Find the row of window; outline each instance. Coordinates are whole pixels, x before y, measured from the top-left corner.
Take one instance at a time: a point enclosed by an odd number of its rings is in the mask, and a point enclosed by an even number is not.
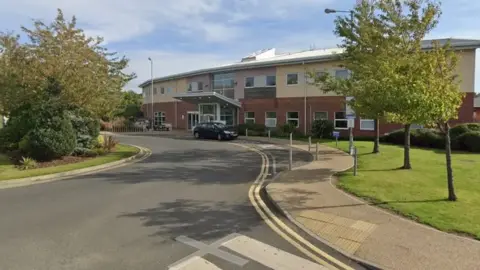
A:
[[[343,112],[335,112],[334,125],[335,129],[348,129],[348,121],[346,118],[346,113],[342,111]],[[265,126],[272,128],[277,126],[277,112],[265,112]],[[299,112],[286,112],[286,122],[294,125],[299,128],[300,119],[299,116]],[[374,120],[370,119],[360,119],[360,130],[373,131],[375,128]],[[323,111],[313,112],[313,120],[317,120],[328,119],[328,112]],[[255,112],[245,112],[244,117],[244,123],[255,123]]]

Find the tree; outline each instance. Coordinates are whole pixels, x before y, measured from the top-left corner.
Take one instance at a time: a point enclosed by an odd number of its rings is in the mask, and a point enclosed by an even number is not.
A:
[[[410,152],[410,131],[412,123],[421,124],[427,124],[430,120],[429,112],[425,109],[424,104],[429,101],[430,96],[422,90],[423,84],[423,75],[419,71],[423,69],[425,64],[421,59],[424,57],[424,51],[422,47],[422,42],[427,34],[437,25],[441,13],[439,4],[429,0],[407,0],[403,1],[395,0],[386,0],[378,2],[377,6],[379,15],[384,25],[388,25],[387,32],[384,33],[394,46],[391,52],[393,53],[389,58],[389,66],[392,71],[391,83],[386,85],[384,90],[389,92],[396,101],[390,109],[387,115],[387,119],[392,122],[404,124],[405,133],[403,169],[411,169]]]
[[[77,105],[95,113],[99,116],[115,109],[120,101],[120,94],[123,87],[128,81],[135,77],[135,74],[127,74],[123,72],[128,63],[128,59],[120,57],[101,46],[102,38],[86,37],[82,30],[76,27],[76,20],[74,16],[71,21],[66,21],[61,10],[58,10],[57,16],[53,22],[48,24],[38,20],[34,21],[33,30],[22,26],[22,30],[29,40],[25,43],[20,43],[20,36],[12,33],[0,33],[0,113],[6,114],[37,98],[47,86],[49,77],[55,79],[63,88],[60,98],[64,103]]]
[[[122,92],[122,96],[121,101],[119,106],[115,112],[115,116],[119,116],[124,117],[128,119],[133,119],[131,118],[139,117],[143,115],[141,108],[143,102],[143,98],[142,94],[137,93],[131,90],[127,91]]]
[[[365,1],[353,10],[353,17],[338,17],[335,21],[335,34],[343,40],[339,46],[345,50],[339,57],[344,67],[351,72],[349,78],[337,79],[325,73],[319,76],[312,72],[308,74],[315,79],[315,84],[325,92],[333,92],[342,96],[349,96],[355,98],[347,103],[353,108],[357,115],[363,118],[375,119],[376,138],[374,142],[373,153],[379,153],[379,122],[385,119],[386,114],[396,102],[393,95],[385,89],[385,85],[391,84],[391,78],[394,74],[388,60],[395,54],[395,41],[386,36],[389,26],[375,13],[378,9],[379,3],[372,4]]]
[[[421,60],[422,65],[422,69],[417,71],[421,73],[424,80],[423,89],[425,96],[428,96],[427,102],[423,104],[425,112],[430,120],[426,123],[430,126],[436,126],[445,134],[445,144],[446,164],[448,195],[448,200],[453,201],[457,200],[454,187],[453,169],[451,163],[451,145],[449,120],[458,118],[458,111],[463,101],[464,93],[460,93],[460,81],[456,72],[457,64],[457,55],[451,50],[449,42],[442,47],[438,42],[434,42],[432,50],[423,53]]]

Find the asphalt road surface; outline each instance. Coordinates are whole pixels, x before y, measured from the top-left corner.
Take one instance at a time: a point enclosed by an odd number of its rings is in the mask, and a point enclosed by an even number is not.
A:
[[[132,136],[119,138],[124,142],[146,147],[152,150],[152,155],[144,161],[96,174],[59,181],[16,188],[0,190],[0,269],[7,270],[97,269],[101,270],[166,269],[246,269],[250,270],[279,269],[278,264],[304,266],[308,269],[324,269],[319,265],[313,263],[293,246],[271,230],[259,216],[248,200],[248,189],[260,171],[261,158],[258,154],[228,143],[213,141]],[[278,154],[278,170],[286,167],[286,151]],[[296,153],[296,159],[308,161],[308,155]]]

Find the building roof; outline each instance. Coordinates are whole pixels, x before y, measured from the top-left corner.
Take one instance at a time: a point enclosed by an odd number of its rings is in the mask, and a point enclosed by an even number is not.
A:
[[[343,49],[339,48],[335,48],[331,49],[324,49],[308,50],[299,52],[278,54],[271,57],[255,57],[265,52],[275,50],[273,49],[262,50],[245,57],[248,58],[254,58],[247,61],[238,62],[215,67],[202,69],[154,78],[153,82],[159,82],[205,74],[217,72],[227,72],[255,68],[261,68],[282,65],[330,61],[334,59],[343,53]],[[423,40],[422,45],[423,49],[427,50],[433,48],[433,41],[438,41],[442,45],[446,44],[447,40],[451,42],[451,46],[456,50],[480,48],[480,40],[464,39],[436,39],[434,40]],[[150,84],[152,80],[148,80],[139,85],[139,87],[144,87]]]
[[[474,98],[474,107],[476,108],[480,108],[480,94],[476,94],[478,95]]]

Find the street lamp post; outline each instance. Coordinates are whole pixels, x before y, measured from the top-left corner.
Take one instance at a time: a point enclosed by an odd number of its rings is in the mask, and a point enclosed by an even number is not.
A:
[[[352,25],[352,29],[353,28],[354,12],[354,10],[338,10],[326,8],[324,11],[326,14],[339,13],[349,13]],[[353,129],[350,125],[349,130],[349,151],[352,156],[353,144]],[[349,121],[350,119],[346,120]]]
[[[153,89],[153,61],[149,56],[148,60],[150,61],[151,80],[151,130],[155,129],[154,128],[154,111],[153,106],[154,106]]]

